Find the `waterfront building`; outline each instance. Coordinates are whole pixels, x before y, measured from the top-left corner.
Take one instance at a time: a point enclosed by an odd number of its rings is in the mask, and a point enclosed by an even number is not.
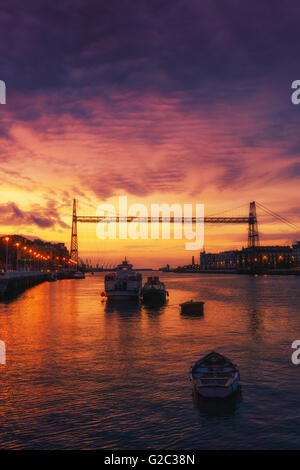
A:
[[[226,269],[235,270],[238,264],[240,257],[240,250],[232,250],[230,251],[226,251],[218,253],[207,253],[204,251],[200,253],[200,268],[206,270],[212,269],[210,270]]]
[[[3,270],[7,269],[11,270],[20,269],[24,270],[41,269],[46,269],[65,268],[69,263],[69,253],[64,243],[52,243],[37,239],[32,240],[20,235],[11,235],[0,237],[0,269]]]
[[[294,244],[293,245],[293,251],[294,263],[296,267],[300,267],[300,241],[298,241]]]
[[[289,246],[259,246],[254,248],[243,248],[241,251],[240,263],[240,267],[246,266],[253,265],[265,267],[271,269],[289,268],[293,266],[294,262],[293,253],[293,249]]]
[[[254,266],[271,269],[290,268],[296,266],[300,266],[300,241],[292,247],[288,246],[260,246],[253,248],[243,248],[239,250],[226,251],[218,253],[207,253],[204,251],[200,253],[200,268],[206,270],[220,270],[224,269],[228,270],[242,270]]]

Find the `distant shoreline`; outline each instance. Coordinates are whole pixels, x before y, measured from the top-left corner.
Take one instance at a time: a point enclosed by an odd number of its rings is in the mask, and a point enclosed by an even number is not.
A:
[[[173,269],[167,272],[181,273],[196,274],[226,274],[249,275],[282,275],[286,276],[287,275],[300,276],[300,269],[286,270],[282,269],[278,270],[256,271],[250,271],[224,270],[203,270],[181,269]]]

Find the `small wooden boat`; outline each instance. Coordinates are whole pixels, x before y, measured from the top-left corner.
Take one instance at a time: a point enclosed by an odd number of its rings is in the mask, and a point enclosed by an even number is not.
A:
[[[207,355],[193,364],[192,364],[189,375],[195,390],[200,396],[208,398],[225,398],[230,396],[236,392],[239,388],[240,376],[238,368],[233,362],[224,356],[216,352],[212,352]]]
[[[74,273],[73,278],[76,279],[83,279],[85,278],[85,274],[83,273],[84,272],[78,271]]]
[[[195,301],[191,300],[180,304],[182,314],[188,314],[199,315],[203,314],[203,310],[204,302],[200,301]]]
[[[49,273],[48,278],[48,282],[53,282],[57,281],[57,277],[55,273]]]
[[[148,277],[147,281],[144,285],[142,291],[142,297],[144,302],[147,303],[157,303],[164,302],[166,301],[166,297],[168,293],[165,288],[165,284],[164,283],[160,281],[158,276],[154,276],[156,277]]]

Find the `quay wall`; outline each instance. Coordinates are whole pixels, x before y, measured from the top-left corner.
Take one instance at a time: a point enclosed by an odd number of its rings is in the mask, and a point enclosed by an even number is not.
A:
[[[31,287],[41,283],[48,280],[49,274],[45,272],[35,271],[25,272],[19,272],[8,272],[0,274],[0,299],[15,295]]]

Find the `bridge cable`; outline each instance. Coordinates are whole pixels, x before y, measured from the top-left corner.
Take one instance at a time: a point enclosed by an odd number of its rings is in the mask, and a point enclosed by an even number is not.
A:
[[[262,204],[258,202],[256,202],[257,206],[261,209],[266,213],[274,217],[287,225],[288,225],[299,232],[300,232],[300,228],[296,225],[285,218],[267,208]]]
[[[219,215],[232,211],[239,209],[243,207],[248,207],[248,204],[245,203],[237,207],[229,209],[216,213],[210,215],[207,217],[214,217],[218,215]]]

